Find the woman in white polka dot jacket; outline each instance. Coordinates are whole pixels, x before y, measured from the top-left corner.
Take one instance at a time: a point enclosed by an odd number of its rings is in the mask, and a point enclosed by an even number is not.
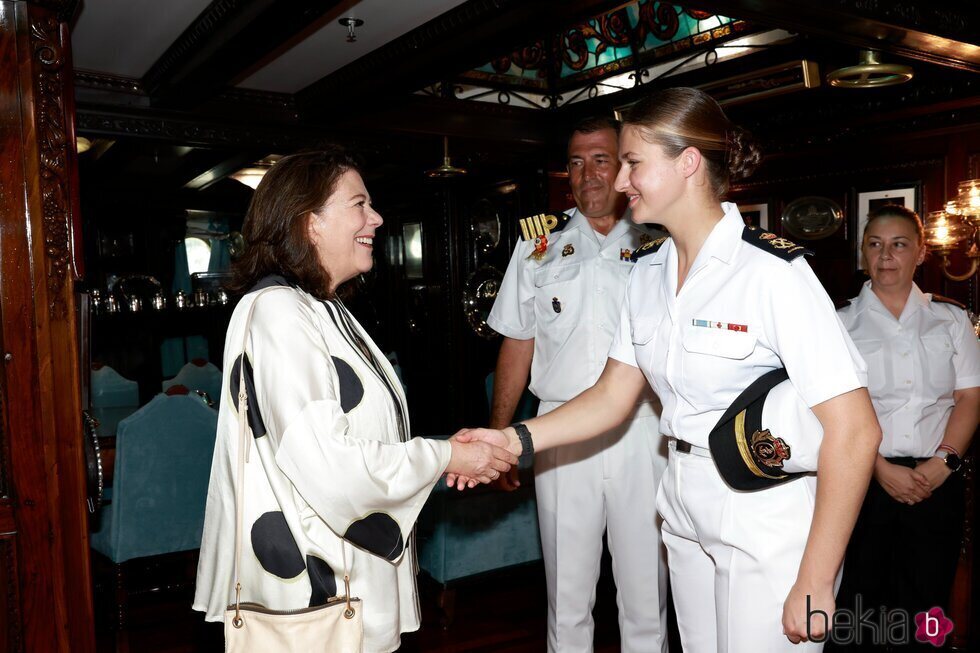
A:
[[[275,610],[291,610],[322,605],[343,590],[344,556],[350,569],[350,593],[361,600],[365,653],[386,653],[399,648],[401,633],[418,630],[420,617],[415,578],[412,528],[434,484],[445,472],[462,473],[488,483],[518,461],[511,453],[488,444],[411,438],[405,395],[389,362],[337,297],[342,284],[371,269],[373,239],[383,220],[373,207],[355,162],[339,148],[284,157],[267,173],[254,195],[242,229],[249,248],[235,267],[237,290],[247,292],[235,310],[227,332],[222,397],[193,608],[206,612],[206,620],[221,621],[226,608],[235,601],[236,468],[238,463],[239,416],[237,403],[243,340],[248,422],[252,451],[244,468],[244,507],[240,576],[242,602],[254,602]],[[245,334],[248,312],[255,307]]]

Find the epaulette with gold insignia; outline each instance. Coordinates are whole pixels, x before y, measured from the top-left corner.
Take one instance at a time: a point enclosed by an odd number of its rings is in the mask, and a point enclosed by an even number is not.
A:
[[[538,214],[519,220],[521,239],[525,241],[532,241],[536,238],[543,236],[547,237],[551,233],[559,231],[565,227],[572,217],[562,212],[548,212]]]
[[[957,307],[963,310],[966,310],[966,306],[959,302],[950,298],[933,293],[931,299],[933,302],[944,303],[952,305]]]
[[[664,236],[645,243],[640,246],[634,251],[630,257],[630,260],[635,263],[639,259],[648,254],[653,253],[659,250],[668,237]]]
[[[767,252],[785,260],[790,261],[804,255],[813,255],[812,251],[787,239],[780,237],[770,232],[754,227],[747,226],[743,229],[742,236],[743,240]]]

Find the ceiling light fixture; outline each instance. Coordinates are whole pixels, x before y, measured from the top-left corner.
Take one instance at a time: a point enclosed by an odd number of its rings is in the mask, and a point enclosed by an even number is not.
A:
[[[355,28],[362,26],[364,24],[364,20],[351,17],[343,17],[338,20],[340,25],[347,27],[348,31],[346,39],[347,43],[352,43],[356,42]]]
[[[459,168],[453,166],[449,155],[448,144],[448,136],[443,136],[443,164],[437,168],[428,170],[425,174],[430,178],[445,179],[452,178],[467,174],[467,169]]]
[[[229,177],[245,185],[250,187],[254,190],[267,172],[282,155],[270,155],[256,162],[251,166],[245,167],[230,175]]]
[[[903,65],[882,63],[880,59],[880,53],[872,50],[861,50],[859,65],[841,68],[830,72],[827,76],[828,83],[835,87],[844,88],[875,88],[897,85],[910,81],[915,73],[911,67]]]

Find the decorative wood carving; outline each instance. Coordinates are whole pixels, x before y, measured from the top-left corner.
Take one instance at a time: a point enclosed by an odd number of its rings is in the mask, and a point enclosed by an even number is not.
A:
[[[113,75],[89,71],[82,71],[76,70],[74,73],[74,82],[76,86],[101,89],[134,94],[145,94],[140,80],[133,78]]]
[[[34,78],[35,100],[35,116],[40,158],[40,178],[44,231],[49,311],[52,318],[61,319],[66,318],[65,286],[70,273],[70,240],[68,182],[68,146],[66,135],[63,72],[65,56],[61,23],[52,15],[32,15],[30,29],[31,54],[38,71]]]
[[[69,216],[73,214],[74,164],[71,95],[71,62],[68,26],[47,9],[27,2],[2,2],[0,20],[0,114],[15,117],[0,129],[0,147],[8,164],[0,178],[0,275],[4,281],[0,300],[2,348],[3,435],[9,439],[9,483],[13,500],[0,500],[0,531],[15,541],[20,638],[17,651],[67,651],[89,653],[95,650],[82,470],[79,379],[71,282]]]
[[[943,7],[941,1],[936,7],[931,3],[891,0],[836,0],[838,10],[851,12],[870,18],[930,32],[942,36],[959,38],[967,42],[972,42],[976,37],[975,27],[965,9],[954,9],[950,7]]]
[[[293,113],[295,118],[296,103],[292,94],[256,90],[233,87],[226,87],[215,96],[217,100],[236,104],[240,110],[241,105],[268,107],[279,109]],[[77,88],[85,88],[102,90],[133,95],[147,96],[141,80],[134,78],[88,71],[76,71],[74,75],[74,82]]]
[[[244,103],[250,105],[271,107],[292,111],[295,115],[296,109],[295,96],[291,94],[231,87],[227,87],[217,95],[217,99],[239,103]],[[298,114],[293,116],[298,118]]]
[[[207,121],[200,118],[179,116],[168,117],[147,112],[142,115],[111,112],[81,105],[77,111],[77,131],[112,136],[132,136],[159,139],[189,145],[229,145],[245,147],[261,146],[273,149],[290,150],[309,143],[310,130],[301,133],[297,128],[284,126],[282,131]],[[288,129],[292,133],[284,133]]]

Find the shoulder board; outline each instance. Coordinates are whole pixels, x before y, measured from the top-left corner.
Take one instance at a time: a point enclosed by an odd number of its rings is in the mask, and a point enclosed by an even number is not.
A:
[[[812,251],[804,247],[770,232],[754,227],[745,226],[741,235],[743,240],[767,252],[785,260],[791,261],[803,255],[813,255]]]
[[[539,236],[546,235],[559,231],[565,227],[572,217],[562,212],[547,212],[537,214],[519,220],[519,227],[522,241],[532,241]]]
[[[637,248],[630,256],[630,261],[635,262],[639,259],[648,254],[653,253],[659,250],[668,237],[664,236],[645,243]]]
[[[963,304],[953,299],[936,294],[931,294],[931,301],[941,303],[949,304],[957,307],[963,310],[966,310],[966,306]]]
[[[851,301],[846,299],[835,302],[835,310],[839,311],[851,305]]]

